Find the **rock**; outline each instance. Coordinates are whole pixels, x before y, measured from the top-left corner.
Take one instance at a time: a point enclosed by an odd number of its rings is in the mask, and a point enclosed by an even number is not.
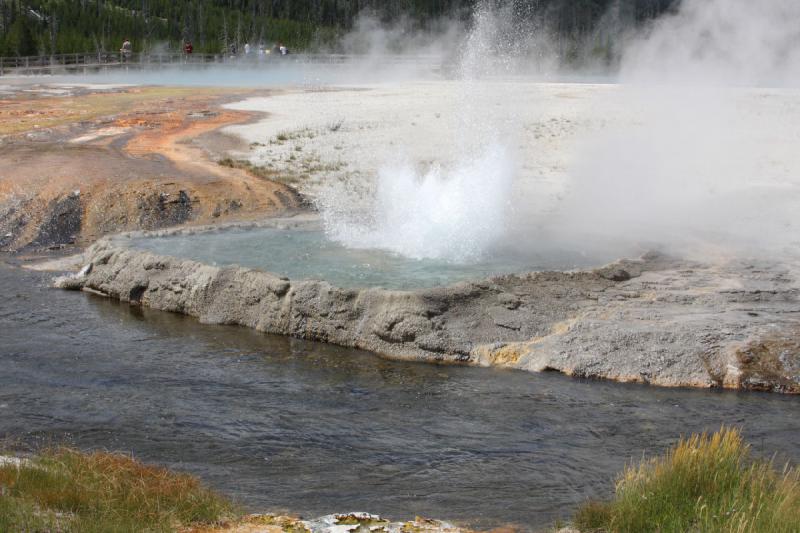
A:
[[[87,277],[92,271],[93,267],[93,263],[88,263],[76,273],[57,277],[53,280],[54,287],[69,290],[80,290],[84,287]]]
[[[625,270],[621,268],[612,268],[607,270],[601,271],[601,276],[609,280],[617,282],[627,281],[631,279],[630,273]]]
[[[9,466],[13,466],[18,468],[24,465],[29,464],[29,460],[24,458],[14,456],[0,455],[0,467]]]
[[[673,386],[748,388],[800,394],[800,350],[795,339],[800,338],[800,267],[763,261],[750,270],[737,261],[705,265],[654,255],[652,260],[621,261],[593,271],[536,273],[415,291],[390,291],[377,288],[341,289],[321,281],[292,281],[270,273],[235,267],[220,268],[125,248],[118,241],[101,240],[85,252],[90,266],[74,276],[56,278],[56,287],[91,290],[125,301],[194,316],[204,323],[236,324],[267,332],[369,350],[394,358],[504,366],[533,371],[557,370],[572,375]]]
[[[487,312],[496,326],[517,331],[522,328],[520,321],[522,318],[520,313],[513,312],[513,308],[495,306],[487,309]]]
[[[149,194],[140,196],[137,200],[137,206],[139,213],[137,226],[148,229],[153,229],[183,224],[193,218],[193,200],[185,190],[180,190],[176,198],[172,198],[170,193],[162,192],[153,192]]]
[[[70,194],[51,201],[46,211],[47,216],[40,227],[35,242],[41,245],[56,246],[75,241],[74,237],[81,232],[82,210],[79,197]]]
[[[82,290],[84,286],[85,280],[80,279],[72,275],[67,275],[54,278],[53,283],[53,287],[68,290]]]
[[[516,295],[508,293],[500,293],[498,296],[498,302],[506,308],[510,310],[516,309],[521,305],[521,301]]]
[[[305,520],[301,522],[302,526],[311,533],[347,533],[351,532],[364,533],[374,532],[393,533],[468,533],[468,530],[457,527],[447,522],[417,517],[413,521],[401,522],[391,522],[377,515],[361,512],[352,512],[325,516],[311,520]]]

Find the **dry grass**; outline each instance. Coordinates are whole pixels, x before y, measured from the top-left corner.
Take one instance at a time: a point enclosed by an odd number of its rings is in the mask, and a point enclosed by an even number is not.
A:
[[[800,470],[786,467],[778,472],[772,463],[750,458],[750,449],[737,429],[723,428],[718,432],[693,436],[683,439],[663,457],[648,459],[627,468],[617,481],[615,498],[609,503],[590,502],[580,509],[575,518],[575,525],[583,532],[599,531],[610,532],[710,532],[797,533],[800,529]]]
[[[744,388],[752,390],[771,391],[793,394],[800,394],[800,385],[796,376],[800,373],[800,328],[796,328],[786,332],[769,334],[758,341],[750,343],[736,352],[737,359],[741,370],[740,384]]]
[[[221,166],[243,170],[255,177],[280,183],[291,186],[306,181],[309,177],[309,175],[286,172],[279,172],[268,167],[255,165],[246,160],[227,157],[216,161]],[[291,154],[290,160],[295,160],[296,156]]]
[[[142,464],[129,456],[102,452],[84,453],[71,449],[59,448],[45,451],[19,465],[0,465],[0,531],[122,532],[175,531],[184,528],[219,524],[236,516],[236,509],[229,501],[206,488],[195,478],[186,474],[175,473],[160,467]]]
[[[290,140],[307,139],[313,139],[317,134],[315,131],[307,127],[290,131],[287,130],[278,132],[273,139],[269,140],[269,144],[282,144]]]

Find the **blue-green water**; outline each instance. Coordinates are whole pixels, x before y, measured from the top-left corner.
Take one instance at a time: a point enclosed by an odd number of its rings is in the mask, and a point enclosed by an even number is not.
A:
[[[339,287],[350,288],[379,286],[392,289],[410,289],[443,286],[462,281],[483,279],[494,275],[543,270],[566,270],[596,266],[610,261],[612,257],[587,256],[579,253],[550,249],[537,253],[522,253],[509,247],[495,250],[480,261],[468,264],[453,263],[444,260],[408,258],[381,250],[367,249],[351,249],[330,240],[319,230],[259,228],[159,237],[137,238],[129,243],[132,247],[160,254],[190,259],[213,265],[237,265],[264,270],[285,276],[293,280],[314,279],[325,280]]]

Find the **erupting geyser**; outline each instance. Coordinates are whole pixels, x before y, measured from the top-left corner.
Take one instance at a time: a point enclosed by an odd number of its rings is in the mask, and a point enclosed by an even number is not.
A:
[[[502,16],[481,2],[474,14],[474,26],[465,39],[461,54],[456,92],[455,131],[451,132],[454,160],[445,164],[438,160],[426,165],[417,165],[409,159],[386,163],[379,169],[371,203],[366,209],[353,209],[352,197],[348,198],[341,187],[330,188],[319,200],[325,228],[329,237],[348,247],[381,249],[416,259],[434,259],[457,263],[477,262],[486,257],[506,234],[512,200],[512,189],[517,168],[509,146],[517,120],[502,121],[493,112],[494,106],[507,105],[502,94],[492,93],[479,78],[508,71],[510,59],[519,53],[518,36],[514,36],[507,17]]]
[[[331,238],[351,248],[372,248],[383,249],[417,259],[437,259],[458,262],[469,262],[481,259],[505,233],[514,169],[508,150],[498,144],[490,144],[483,152],[450,168],[435,165],[424,172],[418,172],[410,162],[384,166],[379,172],[373,205],[364,214],[346,216],[337,206],[342,199],[335,196],[328,198],[322,212],[326,230]]]

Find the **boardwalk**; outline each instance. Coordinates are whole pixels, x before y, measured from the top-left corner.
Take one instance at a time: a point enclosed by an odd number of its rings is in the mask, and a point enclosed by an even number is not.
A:
[[[0,57],[0,76],[8,75],[62,74],[69,73],[86,73],[117,69],[153,69],[168,66],[207,66],[223,64],[253,64],[287,62],[330,64],[344,64],[364,59],[364,56],[337,54],[295,54],[284,56],[251,54],[250,56],[223,54],[186,54],[178,52],[174,53],[152,54],[134,53],[126,57],[117,52],[102,52],[98,53],[79,53],[42,56],[8,57]],[[441,66],[439,60],[434,56],[420,56],[388,55],[371,59],[382,64],[404,64],[420,66],[436,70]]]

